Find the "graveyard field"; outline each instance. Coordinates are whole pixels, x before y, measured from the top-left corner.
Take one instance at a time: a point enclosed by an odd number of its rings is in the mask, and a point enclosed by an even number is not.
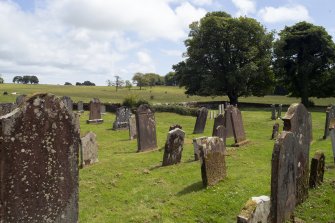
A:
[[[202,184],[200,165],[199,161],[194,161],[192,139],[201,136],[208,136],[212,135],[213,120],[208,119],[204,134],[192,134],[195,121],[195,117],[183,116],[171,113],[156,113],[158,151],[137,153],[137,140],[130,141],[127,130],[112,131],[112,124],[116,116],[111,112],[103,116],[104,123],[99,125],[85,124],[88,117],[87,110],[80,118],[82,135],[89,131],[96,132],[99,146],[99,163],[80,169],[79,206],[80,222],[176,222],[236,222],[236,217],[251,196],[270,195],[271,159],[274,140],[270,140],[272,127],[275,122],[270,119],[270,109],[264,110],[247,109],[242,111],[243,120],[249,144],[239,148],[228,147],[228,153],[226,157],[227,169],[227,177],[216,186],[204,188]],[[330,139],[322,140],[325,118],[325,112],[312,112],[313,138],[310,154],[310,160],[317,150],[322,150],[326,156],[326,167],[323,185],[315,189],[310,189],[308,200],[296,209],[295,215],[307,222],[333,222],[335,218],[335,170],[332,155]],[[162,167],[163,150],[169,127],[173,124],[180,124],[186,133],[184,149],[181,163],[177,165]],[[228,146],[233,143],[233,139],[229,138],[227,142]],[[283,126],[282,121],[278,120],[281,130]],[[88,98],[95,96],[91,94],[86,97]],[[80,98],[73,97],[75,101]]]
[[[101,86],[75,86],[53,85],[47,85],[39,84],[35,85],[25,84],[0,84],[0,102],[13,102],[19,94],[31,94],[37,92],[48,92],[60,96],[70,96],[75,103],[80,100],[87,103],[94,97],[99,98],[102,103],[121,103],[126,96],[135,96],[139,99],[144,99],[151,103],[171,103],[176,102],[199,101],[227,101],[228,97],[225,96],[215,97],[188,96],[184,94],[185,90],[184,88],[166,86],[144,87],[140,91],[138,87],[133,87],[129,90],[125,88],[119,89],[116,93],[115,87]],[[242,97],[238,98],[240,102],[276,104],[290,104],[301,100],[296,98],[281,96],[274,96],[256,97],[252,96],[247,98]],[[320,99],[314,98],[309,98],[317,105],[321,105],[325,106],[333,103],[335,98],[324,98]],[[10,95],[3,95],[3,92],[8,92]],[[18,94],[10,94],[15,92]]]

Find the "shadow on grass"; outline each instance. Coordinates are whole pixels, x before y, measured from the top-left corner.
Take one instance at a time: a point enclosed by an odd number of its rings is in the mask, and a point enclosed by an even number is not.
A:
[[[200,190],[204,189],[204,187],[202,181],[200,181],[195,183],[194,183],[188,186],[182,190],[177,193],[177,196],[181,196],[194,192],[200,191]]]

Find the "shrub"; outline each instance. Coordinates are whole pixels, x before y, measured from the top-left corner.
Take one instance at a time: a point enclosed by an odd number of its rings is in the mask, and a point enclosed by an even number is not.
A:
[[[138,100],[136,95],[129,95],[123,100],[122,105],[124,106],[132,108],[136,106],[137,104],[137,102]]]
[[[153,107],[155,111],[162,112],[169,112],[178,114],[182,115],[191,116],[197,116],[197,108],[190,108],[181,106],[173,105],[154,105]]]

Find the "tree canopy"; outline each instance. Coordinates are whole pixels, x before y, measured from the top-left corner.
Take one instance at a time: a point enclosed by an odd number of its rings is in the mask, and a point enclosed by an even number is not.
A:
[[[27,83],[34,84],[38,84],[39,82],[39,81],[38,77],[33,75],[34,76],[25,75],[23,76],[15,76],[13,79],[13,83],[18,83],[29,84]]]
[[[309,97],[326,97],[335,96],[335,74],[334,70],[335,60],[335,46],[331,36],[326,31],[323,27],[314,25],[306,22],[301,22],[289,27],[285,27],[279,34],[279,38],[274,45],[274,70],[278,81],[286,87],[290,93],[290,96],[301,97],[301,102],[308,107],[310,104]]]
[[[269,32],[258,22],[254,19],[245,17],[233,18],[228,14],[224,12],[210,12],[198,22],[195,22],[190,25],[190,30],[189,37],[185,42],[187,49],[185,60],[173,66],[180,86],[186,86],[186,94],[195,95],[211,96],[222,95],[228,95],[229,99],[232,104],[237,104],[238,97],[251,95],[262,96],[272,90],[273,78],[273,73],[271,69],[271,53],[273,37],[273,33]]]

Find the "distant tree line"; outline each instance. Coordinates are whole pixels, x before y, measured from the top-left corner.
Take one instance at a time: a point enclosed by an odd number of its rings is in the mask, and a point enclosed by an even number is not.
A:
[[[77,81],[75,85],[78,86],[96,86],[95,83],[89,81],[85,81],[82,83],[78,82]],[[71,85],[73,84],[69,82],[65,82],[64,86],[65,85]]]
[[[29,84],[38,84],[39,82],[39,81],[38,77],[33,75],[34,76],[23,75],[25,76],[15,76],[13,79],[13,83],[18,83],[27,84],[31,83]]]

